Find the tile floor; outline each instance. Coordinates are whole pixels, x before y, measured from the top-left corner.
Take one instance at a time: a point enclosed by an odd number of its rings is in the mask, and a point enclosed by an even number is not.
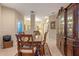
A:
[[[12,48],[0,49],[0,56],[15,56],[17,54],[17,50],[16,47],[12,47]]]
[[[56,45],[56,40],[52,40],[52,42],[51,40],[49,44],[48,44],[50,51],[51,52],[52,56],[62,56],[62,55],[58,49]]]

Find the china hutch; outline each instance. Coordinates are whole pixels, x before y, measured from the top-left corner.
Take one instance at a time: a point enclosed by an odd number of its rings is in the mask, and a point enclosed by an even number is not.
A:
[[[57,19],[58,17],[58,21],[57,25],[58,23],[57,30],[57,46],[61,52],[63,56],[64,54],[65,56],[65,52],[66,40],[65,42],[66,38],[66,29],[65,31],[66,27],[65,29],[66,25],[66,15],[65,17],[66,13],[66,10],[62,7],[61,7],[58,13]]]
[[[58,26],[58,34],[57,34],[57,46],[61,52],[61,54],[64,51],[64,55],[67,55],[67,56],[79,56],[79,4],[78,3],[72,3],[68,5],[66,8],[64,8],[65,12],[63,11],[61,12],[59,11],[59,13],[58,13],[58,20],[59,22],[58,23],[59,23],[59,26]],[[61,25],[61,20],[62,20],[62,17],[64,18],[64,21],[62,21],[63,22],[64,22],[63,25]],[[62,27],[62,26],[64,26]],[[64,46],[62,47],[62,46]],[[65,47],[63,48],[63,47]],[[63,13],[64,13],[64,14]],[[62,15],[62,16],[61,16]]]
[[[66,8],[67,10],[67,25],[66,23],[67,27],[66,30],[67,28],[67,45],[66,43],[67,47],[67,55],[70,56],[79,56],[79,4],[77,3],[73,3],[71,4]]]

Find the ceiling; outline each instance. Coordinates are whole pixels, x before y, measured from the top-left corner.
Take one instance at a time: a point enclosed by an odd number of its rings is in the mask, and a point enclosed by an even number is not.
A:
[[[15,9],[21,13],[26,16],[29,16],[30,15],[30,11],[35,11],[36,16],[40,17],[44,17],[52,14],[57,14],[57,13],[61,6],[62,8],[62,6],[65,7],[69,4],[67,3],[2,3],[2,5]]]

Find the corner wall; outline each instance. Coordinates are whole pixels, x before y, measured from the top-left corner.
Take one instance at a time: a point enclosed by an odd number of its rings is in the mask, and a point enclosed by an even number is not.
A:
[[[22,20],[22,16],[15,10],[4,6],[0,5],[0,46],[4,45],[3,44],[3,39],[2,41],[3,35],[11,35],[12,37],[13,42],[16,40],[15,35],[17,32],[17,24],[19,19]]]

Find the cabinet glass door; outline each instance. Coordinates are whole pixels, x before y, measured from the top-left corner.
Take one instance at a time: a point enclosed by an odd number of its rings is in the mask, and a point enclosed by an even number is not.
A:
[[[62,15],[60,21],[61,31],[61,35],[64,35],[64,15]]]
[[[67,13],[67,37],[72,37],[73,35],[73,11],[72,10],[68,10]]]
[[[58,15],[57,26],[57,38],[59,35],[59,17]]]
[[[60,28],[59,32],[61,36],[62,34],[64,37],[64,14],[63,12],[60,16],[59,21],[59,30]]]

